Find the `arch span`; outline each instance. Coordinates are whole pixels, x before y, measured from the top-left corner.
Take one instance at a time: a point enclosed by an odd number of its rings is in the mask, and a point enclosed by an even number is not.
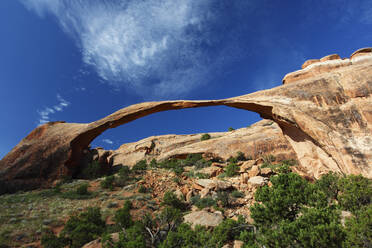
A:
[[[107,129],[116,127],[150,114],[162,111],[180,109],[223,105],[255,112],[259,114],[264,118],[273,120],[279,125],[288,141],[292,146],[303,169],[309,174],[316,177],[328,170],[338,171],[346,174],[353,173],[360,173],[367,177],[372,178],[372,126],[372,69],[372,55],[358,56],[348,64],[341,67],[332,67],[330,71],[324,70],[319,70],[319,74],[313,73],[311,77],[307,77],[272,89],[227,99],[203,101],[188,101],[184,100],[140,103],[122,109],[108,116],[94,122],[85,124],[58,122],[48,123],[35,129],[5,156],[0,162],[0,189],[4,192],[10,192],[16,189],[28,189],[50,184],[53,180],[70,173],[78,166],[86,148],[94,139]],[[315,65],[310,68],[316,70]],[[311,69],[307,67],[301,71]]]

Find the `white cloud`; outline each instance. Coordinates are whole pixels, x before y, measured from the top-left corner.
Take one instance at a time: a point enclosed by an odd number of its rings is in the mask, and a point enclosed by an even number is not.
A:
[[[201,47],[207,47],[213,43],[213,38],[207,24],[219,19],[209,8],[212,0],[117,0],[87,0],[21,0],[28,8],[33,10],[41,16],[52,14],[56,16],[62,28],[76,40],[82,52],[83,61],[87,64],[93,66],[101,78],[113,85],[127,87],[142,95],[181,95],[206,82],[209,75],[219,63],[217,59],[212,59]]]
[[[58,104],[55,105],[51,107],[45,107],[44,109],[40,110],[37,111],[39,115],[38,125],[41,125],[51,121],[50,115],[54,114],[57,112],[55,111],[60,112],[64,110],[64,108],[68,107],[70,104],[69,102],[62,98],[60,94],[57,94],[56,99],[57,97]]]
[[[114,142],[112,140],[108,139],[103,139],[102,141],[105,143],[112,145]]]

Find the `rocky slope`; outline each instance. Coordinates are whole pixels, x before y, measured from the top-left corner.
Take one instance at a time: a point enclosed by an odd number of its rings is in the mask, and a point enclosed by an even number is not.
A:
[[[104,131],[156,112],[177,109],[223,105],[257,112],[265,119],[269,119],[277,123],[305,173],[310,176],[318,177],[326,171],[331,170],[347,174],[360,174],[372,179],[372,129],[372,101],[371,97],[372,87],[372,48],[358,50],[348,59],[341,59],[334,55],[305,63],[302,70],[286,75],[283,80],[284,85],[272,89],[227,99],[200,101],[187,101],[183,100],[141,103],[124,108],[106,117],[91,123],[83,124],[59,122],[48,123],[35,129],[5,156],[0,162],[0,193],[13,192],[19,189],[30,189],[49,185],[55,180],[66,175],[76,175],[80,170],[90,143]]]

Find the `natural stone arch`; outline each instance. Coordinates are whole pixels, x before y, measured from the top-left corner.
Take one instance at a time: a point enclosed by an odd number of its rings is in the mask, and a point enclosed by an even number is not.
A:
[[[94,139],[107,129],[116,127],[150,114],[162,111],[180,109],[223,105],[255,112],[260,114],[262,118],[273,120],[278,124],[296,153],[298,161],[306,172],[316,177],[328,170],[337,171],[343,173],[360,173],[367,177],[372,178],[372,152],[370,148],[372,144],[372,101],[371,97],[372,89],[372,55],[368,54],[345,61],[318,62],[311,65],[286,77],[286,84],[272,89],[241,96],[226,99],[203,101],[186,101],[182,100],[174,101],[150,102],[137,104],[124,108],[95,122],[84,124],[58,122],[48,123],[35,129],[5,156],[0,162],[0,187],[4,193],[20,189],[35,188],[44,183],[48,185],[62,175],[72,173],[79,164],[85,149]]]

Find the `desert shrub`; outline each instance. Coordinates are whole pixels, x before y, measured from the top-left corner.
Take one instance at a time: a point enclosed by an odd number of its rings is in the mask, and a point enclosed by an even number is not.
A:
[[[104,180],[103,181],[102,180],[100,184],[102,188],[107,189],[113,190],[114,186],[115,177],[111,175],[112,176],[106,176]]]
[[[79,185],[75,190],[71,190],[66,192],[64,192],[60,195],[64,198],[71,199],[87,199],[91,198],[95,196],[96,195],[89,191],[88,190],[89,185],[86,183]]]
[[[295,219],[301,206],[306,203],[307,198],[306,194],[307,190],[308,182],[300,177],[299,175],[292,173],[284,173],[270,178],[272,185],[272,187],[265,186],[258,189],[255,194],[255,200],[263,203],[261,204],[255,203],[251,208],[251,215],[257,224],[262,225],[270,225],[284,219],[292,221]]]
[[[211,240],[208,242],[215,247],[221,247],[229,241],[235,240],[239,238],[241,232],[247,229],[247,227],[243,219],[239,218],[239,220],[237,221],[231,219],[227,219],[225,220],[216,227],[214,229],[212,233]]]
[[[221,203],[222,207],[228,207],[230,204],[230,200],[231,200],[228,192],[223,191],[219,191],[218,193],[217,191],[217,201]]]
[[[118,174],[118,176],[114,178],[114,185],[121,187],[126,185],[127,182],[129,178],[130,170],[128,166],[122,166],[119,171]]]
[[[160,214],[157,214],[154,219],[150,214],[145,215],[142,221],[142,224],[148,232],[150,241],[151,247],[156,247],[168,234],[170,232],[177,228],[182,222],[182,214],[180,210],[172,207],[167,206],[162,210]]]
[[[178,184],[180,184],[182,180],[181,179],[180,177],[176,176],[177,177],[173,177],[172,180],[174,182]]]
[[[178,176],[179,176],[184,172],[184,168],[180,166],[177,166],[173,168],[174,173]]]
[[[235,163],[229,163],[228,166],[225,167],[225,172],[226,176],[231,177],[237,175],[239,170],[239,166]]]
[[[205,135],[204,133],[201,137],[201,141],[208,140],[212,137],[207,133]]]
[[[87,179],[95,179],[100,177],[104,175],[102,168],[98,161],[93,161],[85,167],[81,172],[81,177]]]
[[[240,161],[245,161],[248,159],[246,158],[244,153],[240,151],[238,151],[236,157],[237,160]]]
[[[348,210],[354,212],[372,203],[372,181],[359,175],[349,175],[339,180],[339,184],[340,192],[337,198],[339,202],[340,207],[345,210]]]
[[[114,218],[115,223],[121,228],[127,228],[133,225],[134,221],[133,223],[132,218],[130,214],[130,210],[132,207],[131,202],[127,200],[122,208],[116,211]]]
[[[139,193],[146,193],[147,192],[147,188],[145,186],[141,185],[138,190]]]
[[[316,186],[318,190],[324,193],[329,200],[329,201],[337,199],[339,191],[340,191],[339,186],[340,175],[337,174],[333,172],[329,172],[321,177],[320,179],[316,181],[314,185]]]
[[[100,209],[95,207],[90,207],[84,212],[79,215],[74,215],[70,217],[63,229],[59,238],[68,240],[68,242],[71,248],[77,248],[81,247],[85,244],[101,236],[105,229],[105,223],[102,219]]]
[[[196,172],[195,175],[196,178],[203,179],[208,179],[209,177],[209,175],[204,173],[198,172]]]
[[[344,242],[343,247],[347,248],[350,247],[358,247],[367,248],[372,247],[372,204],[368,205],[370,206],[356,212],[355,216],[347,220],[346,219],[345,230],[346,238]]]
[[[242,221],[235,221],[231,219],[227,219],[219,225],[212,230],[208,230],[206,227],[197,226],[193,229],[188,224],[184,223],[178,226],[176,230],[169,232],[164,241],[160,245],[159,247],[164,248],[168,248],[179,247],[183,248],[194,247],[209,247],[207,248],[221,247],[227,243],[237,239],[241,236],[245,238],[248,241],[247,235],[243,236],[242,233],[248,233],[247,225]]]
[[[326,199],[326,195],[317,184],[311,184],[296,174],[290,172],[286,172],[270,178],[272,183],[272,187],[265,186],[258,189],[255,194],[255,200],[262,203],[256,203],[250,208],[252,217],[259,231],[255,239],[261,246],[272,247],[340,247],[344,239],[344,231],[340,222],[339,214],[334,205],[328,205]]]
[[[244,197],[244,193],[240,191],[236,190],[231,192],[231,196],[234,198],[243,198]]]
[[[88,189],[89,185],[85,183],[79,186],[78,187],[76,190],[76,194],[81,195],[85,195],[89,194],[89,193]]]
[[[227,162],[232,163],[237,163],[238,161],[236,157],[230,156],[227,160]]]
[[[231,127],[230,128],[229,126],[228,131],[234,131],[235,129]]]
[[[158,164],[155,158],[151,160],[149,165],[151,168],[155,168],[159,165]]]
[[[206,208],[207,207],[216,206],[216,200],[210,197],[200,198],[200,195],[196,195],[196,196],[191,197],[190,201],[192,205],[194,205],[198,207],[200,209]]]
[[[69,240],[63,237],[57,237],[52,231],[48,231],[42,235],[41,239],[41,243],[42,247],[47,248],[63,248],[67,246],[69,244]]]
[[[195,227],[193,230],[189,224],[184,223],[179,225],[176,230],[169,232],[164,240],[159,246],[159,248],[171,248],[178,247],[182,248],[193,247],[210,247],[207,244],[211,237],[211,233],[203,227],[199,226]]]
[[[210,166],[212,162],[210,161],[208,161],[203,158],[199,160],[194,163],[194,167],[195,165],[196,169],[200,169],[205,168]]]
[[[173,192],[169,191],[167,191],[164,195],[163,200],[161,204],[162,205],[171,207],[182,210],[185,210],[185,206],[186,207],[183,201],[180,200]]]
[[[172,170],[178,175],[182,174],[184,170],[183,167],[188,166],[194,166],[198,169],[210,166],[212,162],[211,161],[207,161],[203,158],[201,154],[189,154],[186,159],[170,159],[157,163],[157,167],[161,168],[170,169]]]
[[[282,164],[286,164],[290,166],[294,166],[298,164],[298,162],[294,159],[291,159],[287,160],[282,160],[281,162]]]
[[[142,160],[138,162],[132,167],[133,172],[134,171],[142,171],[147,169],[147,164],[146,160]]]

